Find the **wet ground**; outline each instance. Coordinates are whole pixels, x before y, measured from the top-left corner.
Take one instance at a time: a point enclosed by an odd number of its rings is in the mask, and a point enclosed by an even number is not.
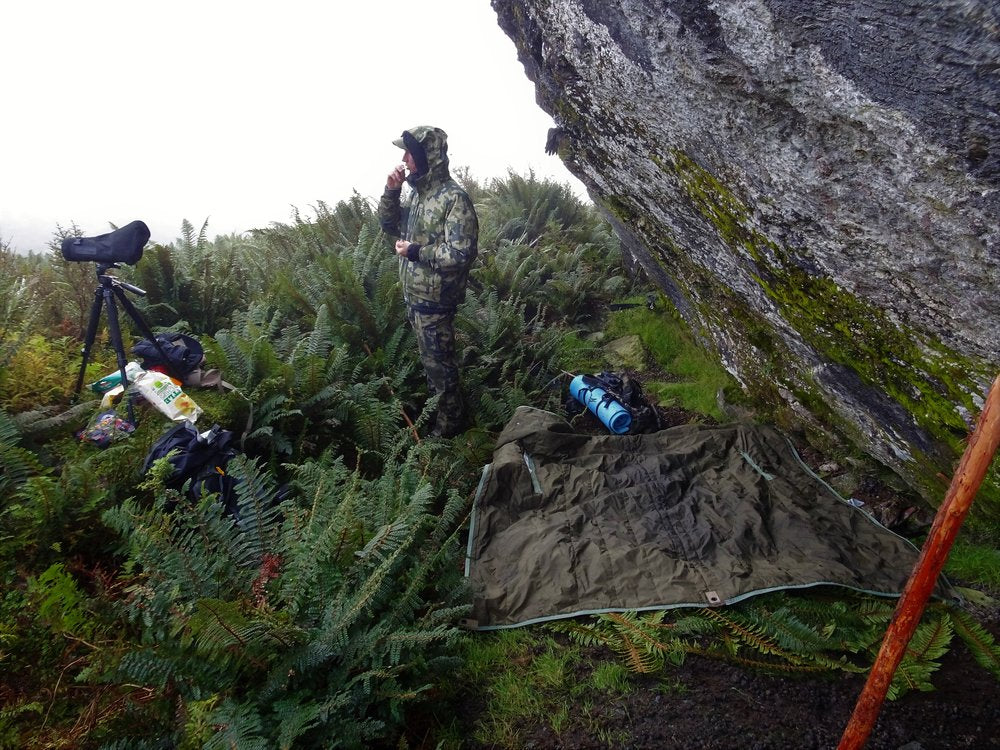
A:
[[[574,749],[605,748],[643,748],[667,750],[831,750],[837,746],[864,683],[862,677],[853,675],[828,679],[793,679],[764,676],[713,660],[691,657],[679,668],[670,668],[663,676],[637,678],[634,692],[590,709],[587,724],[577,723],[558,735],[543,726],[525,736],[525,747]],[[911,693],[894,702],[885,703],[866,748],[870,750],[986,750],[1000,747],[1000,682],[978,665],[957,640],[934,680],[935,692]]]

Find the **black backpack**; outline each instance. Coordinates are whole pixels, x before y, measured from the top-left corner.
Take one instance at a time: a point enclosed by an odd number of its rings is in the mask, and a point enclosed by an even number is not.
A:
[[[156,343],[144,338],[132,347],[132,352],[142,359],[142,367],[147,370],[157,366],[163,368],[167,374],[183,381],[187,375],[199,368],[205,358],[202,346],[194,337],[179,333],[163,333],[155,335]]]
[[[167,456],[172,450],[177,452],[167,458],[174,468],[166,483],[167,487],[181,491],[189,481],[186,494],[189,499],[196,501],[204,494],[217,492],[227,514],[239,522],[239,509],[235,489],[236,481],[224,471],[227,464],[238,453],[233,445],[235,434],[214,424],[205,434],[200,434],[194,424],[184,420],[166,432],[152,447],[144,463],[142,471],[145,475],[156,460]]]
[[[589,387],[598,387],[605,391],[605,398],[611,398],[628,410],[632,418],[627,434],[649,433],[661,430],[662,425],[658,411],[646,398],[638,381],[628,375],[619,375],[613,372],[603,371],[594,375],[583,374],[582,378],[585,385]],[[586,408],[575,398],[571,396],[565,402],[564,407],[568,413],[576,415]]]

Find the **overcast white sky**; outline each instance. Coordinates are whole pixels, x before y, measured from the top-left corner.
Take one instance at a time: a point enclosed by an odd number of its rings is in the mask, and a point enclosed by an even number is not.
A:
[[[478,179],[505,175],[508,167],[569,183],[582,195],[582,189],[557,158],[543,153],[551,118],[535,104],[533,88],[487,0],[371,0],[343,3],[326,0],[173,0],[164,3],[147,0],[19,0],[0,5],[0,108],[0,238],[19,251],[43,250],[58,225],[75,224],[90,236],[139,218],[150,226],[153,241],[167,243],[178,237],[185,217],[198,228],[208,218],[210,237],[288,221],[294,205],[309,216],[317,200],[333,204],[356,191],[377,198],[387,174],[402,154],[390,143],[405,127],[432,123],[448,131],[452,166],[468,166]]]

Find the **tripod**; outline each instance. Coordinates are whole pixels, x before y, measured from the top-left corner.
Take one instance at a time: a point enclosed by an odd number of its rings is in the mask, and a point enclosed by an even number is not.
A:
[[[75,394],[79,395],[91,349],[95,340],[102,306],[106,309],[110,340],[115,350],[123,387],[127,390],[129,385],[126,372],[127,363],[120,329],[116,298],[146,338],[163,354],[160,344],[139,312],[126,295],[126,291],[143,297],[146,293],[143,289],[125,282],[107,272],[120,267],[115,263],[98,263],[96,271],[99,286],[96,287],[83,349],[81,365],[76,383]],[[128,418],[130,423],[135,424],[132,396],[129,392],[127,400]]]

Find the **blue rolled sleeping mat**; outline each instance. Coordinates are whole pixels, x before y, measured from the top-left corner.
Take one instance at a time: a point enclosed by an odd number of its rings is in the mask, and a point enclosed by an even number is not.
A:
[[[628,409],[617,401],[602,388],[595,384],[595,380],[585,375],[577,375],[571,382],[569,388],[571,396],[588,408],[610,431],[616,434],[625,434],[631,426],[632,416]]]

